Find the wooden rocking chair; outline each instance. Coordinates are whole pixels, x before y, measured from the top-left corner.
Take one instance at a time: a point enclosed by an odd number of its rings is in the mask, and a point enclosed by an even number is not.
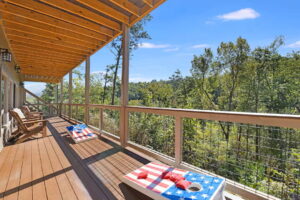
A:
[[[46,129],[46,120],[25,120],[27,121],[22,120],[18,113],[13,110],[10,110],[9,112],[11,116],[15,119],[18,125],[18,129],[15,135],[15,139],[17,139],[17,140],[16,144],[21,143],[32,136],[39,133],[42,133],[43,137],[46,137],[47,134]]]
[[[31,111],[29,107],[27,106],[22,106],[21,109],[24,114],[25,114],[26,118],[36,118],[43,119],[43,115],[42,112],[37,112]]]

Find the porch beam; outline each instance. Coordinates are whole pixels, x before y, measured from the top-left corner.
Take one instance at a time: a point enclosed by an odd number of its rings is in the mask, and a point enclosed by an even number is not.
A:
[[[63,98],[63,79],[62,77],[60,84],[60,105],[59,114],[61,117],[62,112]]]
[[[126,147],[128,139],[128,137],[129,115],[126,109],[126,108],[128,104],[128,93],[129,73],[129,30],[130,30],[128,26],[124,24],[123,25],[123,31],[122,52],[122,71],[121,92],[121,102],[120,123],[120,138],[122,147]]]
[[[72,111],[70,103],[71,105],[72,103],[72,89],[73,91],[72,82],[72,69],[69,73],[69,92],[68,90],[69,96],[69,110],[68,114],[70,119],[72,115]]]
[[[89,122],[89,108],[88,106],[90,102],[90,57],[87,57],[85,65],[86,66],[85,71],[85,123],[88,124]]]

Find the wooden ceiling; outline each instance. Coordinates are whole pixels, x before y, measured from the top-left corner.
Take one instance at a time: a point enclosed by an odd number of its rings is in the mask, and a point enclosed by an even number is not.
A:
[[[2,24],[12,52],[17,64],[20,66],[24,81],[59,82],[64,75],[84,61],[88,57],[111,41],[122,33],[122,25],[125,24],[131,26],[148,14],[166,0],[0,0],[0,11]]]

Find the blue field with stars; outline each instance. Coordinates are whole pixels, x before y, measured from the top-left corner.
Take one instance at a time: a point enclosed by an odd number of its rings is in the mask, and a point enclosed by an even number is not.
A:
[[[223,192],[224,184],[224,179],[196,173],[190,172],[183,176],[187,179],[186,180],[191,182],[200,184],[202,188],[201,189],[200,191],[193,191],[180,189],[178,188],[174,185],[169,188],[164,192],[161,195],[171,200],[206,200],[219,199],[215,197],[218,197],[223,195],[219,195]]]

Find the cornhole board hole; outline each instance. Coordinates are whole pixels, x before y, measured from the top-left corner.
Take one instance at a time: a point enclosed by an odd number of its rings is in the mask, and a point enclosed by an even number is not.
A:
[[[72,126],[66,127],[68,131],[67,131],[70,136],[71,136],[72,140],[76,143],[78,143],[86,141],[97,138],[99,137],[92,131],[86,126],[88,125],[82,124],[77,124]]]
[[[183,170],[175,168],[165,165],[153,162],[150,163],[139,168],[128,174],[123,177],[123,182],[128,185],[140,192],[156,200],[223,200],[223,192],[225,185],[225,181],[223,178],[215,177]],[[175,174],[182,175],[186,180],[192,182],[188,189],[184,190],[176,187],[175,183],[168,179],[163,179],[163,173],[170,171]],[[138,179],[138,174],[142,172],[147,172],[148,174],[147,179]]]

